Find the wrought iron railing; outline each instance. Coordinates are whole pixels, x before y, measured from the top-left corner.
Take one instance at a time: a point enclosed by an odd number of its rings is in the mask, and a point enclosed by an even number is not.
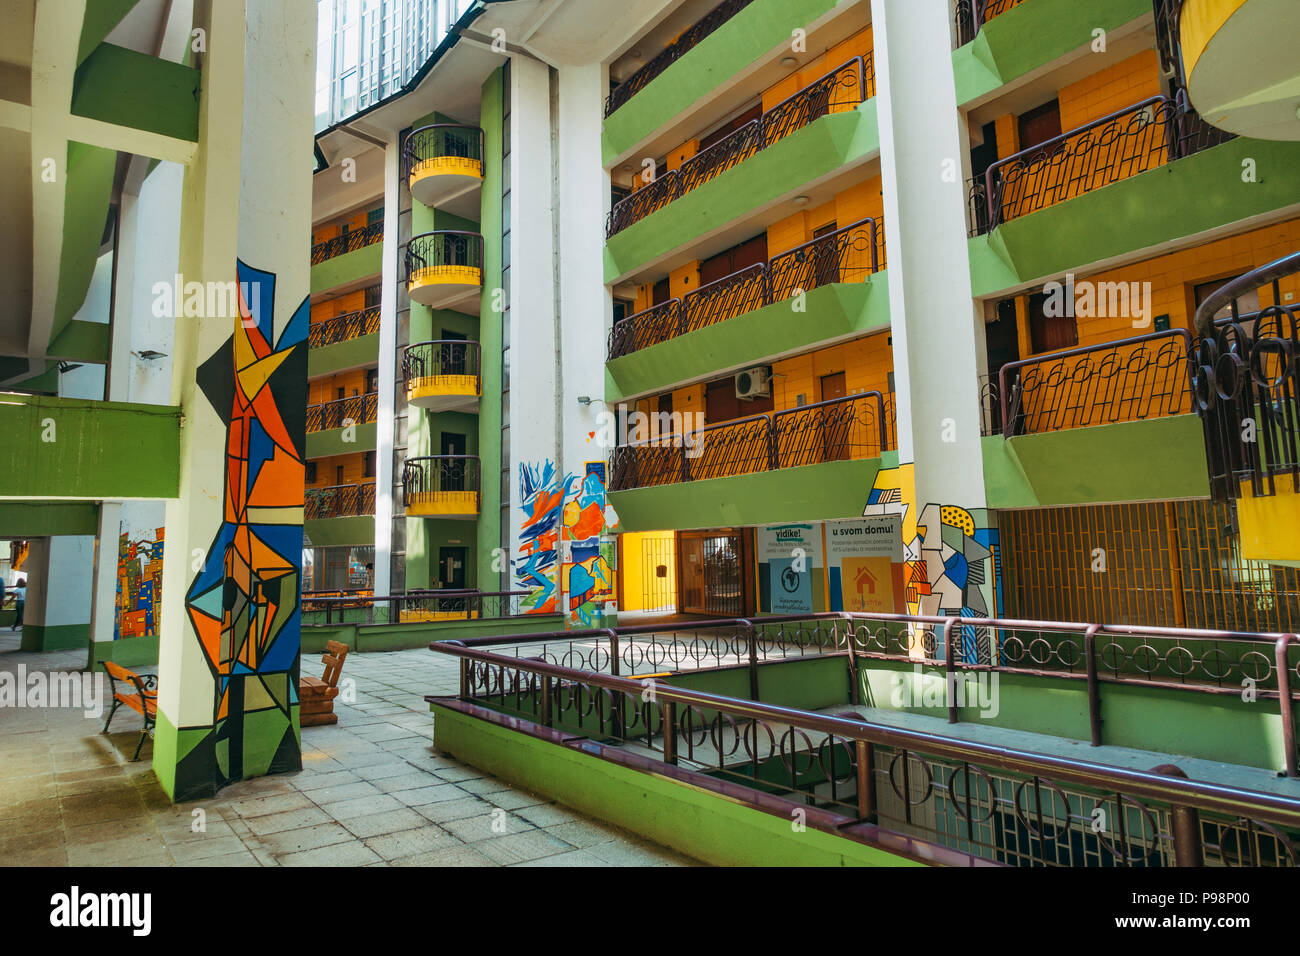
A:
[[[606,220],[606,238],[610,237],[741,162],[752,155],[826,115],[850,109],[875,93],[874,57],[868,54],[853,58],[766,111],[762,115],[686,161],[682,165],[638,189],[612,207]]]
[[[464,340],[434,340],[411,344],[402,350],[402,369],[404,385],[408,391],[425,380],[436,380],[447,376],[473,377],[481,390],[480,344],[476,342]],[[433,385],[436,381],[425,383]]]
[[[974,40],[982,26],[998,15],[1024,2],[1024,0],[956,0],[955,15],[958,46],[962,46]]]
[[[1282,305],[1281,280],[1300,273],[1300,253],[1294,253],[1228,282],[1202,302],[1194,318],[1198,335],[1189,369],[1191,391],[1204,428],[1211,496],[1221,501],[1241,498],[1243,485],[1249,484],[1251,496],[1274,496],[1280,489],[1300,493],[1300,344],[1296,308]],[[1248,315],[1240,312],[1239,299],[1262,288],[1270,290],[1274,304]],[[1227,306],[1232,314],[1216,322],[1212,316]]]
[[[438,495],[449,493],[473,493],[477,511],[481,504],[481,466],[479,457],[470,455],[441,455],[408,458],[404,463],[402,477],[404,508],[436,501]]]
[[[375,487],[372,483],[344,485],[317,489],[312,488],[306,489],[304,520],[310,520],[373,515],[375,511]]]
[[[467,231],[441,230],[412,236],[404,251],[405,281],[409,284],[449,274],[462,274],[469,269],[479,270],[478,282],[482,283],[483,253],[483,238],[481,234]]]
[[[364,424],[376,421],[378,396],[377,391],[365,394],[347,397],[316,405],[308,406],[306,410],[306,431],[309,433],[345,427],[345,423],[350,420],[350,424]]]
[[[1184,92],[1179,91],[1173,99],[1160,94],[991,164],[980,181],[969,184],[972,235],[987,232],[1004,223],[1233,139],[1233,135],[1210,127],[1189,106]]]
[[[383,617],[375,614],[375,608],[387,608],[389,622],[406,623],[467,619],[504,619],[525,614],[520,602],[534,592],[528,591],[483,592],[476,589],[426,589],[410,591],[404,594],[377,596],[368,591],[350,592],[315,592],[303,595],[304,625],[342,623],[374,624]]]
[[[383,239],[383,220],[372,223],[363,229],[353,230],[312,246],[311,253],[311,264],[316,265],[340,255],[364,248]]]
[[[310,326],[309,335],[309,348],[315,348],[335,344],[378,332],[380,321],[380,307],[376,305],[366,309],[337,316]]]
[[[831,283],[862,281],[885,266],[883,223],[869,217],[757,264],[747,267],[686,294],[630,316],[615,324],[608,333],[608,360],[612,359],[714,324]]]
[[[1101,344],[1059,351],[1007,364],[1000,370],[998,388],[1000,399],[999,417],[1005,436],[1032,434],[1190,413],[1193,409],[1186,373],[1192,338],[1185,329],[1169,329]]]
[[[742,475],[832,461],[874,458],[894,445],[882,394],[872,391],[769,414],[762,414],[711,425],[685,435],[664,436],[655,441],[621,445],[613,451],[609,487],[612,491]]]
[[[693,49],[703,40],[750,4],[754,0],[725,0],[675,39],[673,43],[646,63],[610,92],[605,100],[604,115],[609,116],[686,53]]]
[[[694,625],[695,638],[684,640],[679,629],[661,639],[641,627],[437,642],[430,649],[460,659],[460,686],[457,698],[427,698],[433,703],[543,737],[560,730],[589,754],[716,791],[781,815],[801,806],[810,825],[932,862],[1043,866],[1092,865],[1166,866],[1239,865],[1296,866],[1300,803],[1292,797],[1190,781],[1176,766],[1137,771],[1078,759],[1026,752],[971,739],[869,722],[853,710],[836,716],[762,703],[758,664],[790,649],[843,655],[850,671],[850,706],[859,704],[865,658],[882,657],[917,663],[915,636],[942,632],[943,665],[955,679],[968,671],[950,651],[961,646],[959,633],[981,627],[1027,655],[1025,668],[996,663],[988,669],[1081,680],[1089,696],[1095,745],[1100,743],[1099,688],[1125,679],[1103,673],[1105,661],[1125,662],[1142,682],[1239,696],[1240,686],[1172,684],[1150,673],[1152,642],[1166,649],[1161,666],[1185,669],[1193,655],[1219,675],[1225,639],[1244,649],[1242,673],[1256,673],[1273,653],[1289,774],[1296,774],[1291,653],[1298,649],[1295,635],[1236,635],[999,620],[862,615],[817,615],[812,619],[708,621]],[[639,674],[662,676],[674,657],[700,666],[748,669],[751,700],[689,690]],[[1037,667],[1045,632],[1060,637],[1063,630],[1075,635],[1074,658],[1063,671]],[[960,717],[952,678],[944,695],[953,721]]]
[[[996,375],[980,375],[979,380],[979,391],[981,436],[989,436],[1003,433],[1002,414],[999,383]]]
[[[482,175],[484,151],[484,131],[476,126],[460,124],[433,124],[415,129],[407,136],[402,149],[402,176],[407,178],[426,161],[443,159],[463,160],[467,166]]]

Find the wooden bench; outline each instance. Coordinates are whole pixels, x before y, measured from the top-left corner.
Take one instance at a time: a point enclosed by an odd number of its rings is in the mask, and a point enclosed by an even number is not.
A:
[[[345,644],[331,640],[323,657],[324,671],[321,678],[302,676],[299,683],[300,726],[309,726],[335,724],[338,718],[333,709],[334,700],[338,695],[337,683],[348,648]]]
[[[110,723],[117,710],[124,705],[140,714],[145,722],[132,762],[138,760],[145,739],[153,735],[156,718],[157,675],[140,675],[111,661],[104,661],[103,665],[113,689],[113,705],[101,733],[107,736]],[[123,693],[117,689],[120,683],[131,689]]]

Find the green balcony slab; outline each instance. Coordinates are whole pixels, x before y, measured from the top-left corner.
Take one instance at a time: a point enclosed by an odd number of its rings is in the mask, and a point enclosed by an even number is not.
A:
[[[375,538],[374,517],[369,515],[311,520],[304,522],[304,531],[310,541],[313,548],[340,546],[373,545]]]
[[[833,9],[839,0],[755,0],[666,69],[605,120],[602,138],[602,162],[608,166],[716,89],[746,71],[756,60],[779,47],[788,46],[794,29],[804,28]]]
[[[804,302],[804,311],[792,312],[792,301],[779,302],[614,359],[606,365],[606,401],[612,403],[704,377],[723,369],[755,364],[775,356],[805,350],[815,345],[889,328],[890,319],[887,276],[883,271],[859,283],[839,283],[809,291]]]
[[[311,267],[310,274],[310,292],[314,294],[354,282],[370,276],[378,276],[382,270],[382,260],[383,240],[364,247],[333,257]]]
[[[1252,217],[1278,213],[1300,204],[1300,144],[1238,139],[1004,223],[990,234],[968,240],[974,296],[989,297],[1091,263],[1103,262],[1159,248],[1197,234],[1223,228]],[[1256,182],[1242,181],[1246,160],[1253,160]]]
[[[752,474],[612,492],[608,496],[620,518],[620,530],[629,532],[743,526],[861,516],[879,469],[896,464],[897,453],[888,453],[882,458],[830,462]]]
[[[964,106],[991,93],[1006,84],[1048,64],[1060,57],[1093,43],[1095,29],[1111,32],[1153,11],[1150,0],[1090,0],[1086,4],[1073,0],[1029,0],[997,16],[982,27],[975,40],[953,52],[953,61],[958,105]]]
[[[176,407],[0,393],[0,497],[67,498],[173,498],[178,495],[181,409]]]
[[[604,254],[604,278],[607,283],[617,282],[639,268],[716,230],[719,224],[739,220],[799,188],[878,154],[880,148],[876,101],[873,97],[852,110],[825,116],[782,139],[607,239]]]
[[[109,357],[111,334],[111,327],[109,323],[101,323],[78,320],[71,320],[56,339],[51,342],[47,356],[62,360],[85,363],[101,364],[107,362]]]
[[[308,377],[317,377],[375,364],[378,360],[379,344],[379,334],[375,333],[340,342],[313,348],[309,351],[308,364]]]
[[[0,501],[0,526],[6,535],[15,538],[23,538],[65,535],[94,535],[98,533],[99,505],[93,502]]]
[[[104,223],[111,204],[118,151],[69,140],[67,147],[64,218],[62,225],[62,240],[53,320],[50,329],[50,344],[59,342],[85,301],[100,253],[102,230],[87,227],[87,223]]]
[[[989,507],[1006,509],[1208,497],[1209,493],[1202,428],[1197,415],[1181,415],[1161,418],[1013,437],[989,436],[982,439],[983,467]]]
[[[306,437],[306,458],[311,459],[375,449],[377,429],[375,422],[356,424],[352,441],[345,441],[345,428],[330,429],[308,433]]]
[[[187,65],[172,62],[106,43],[100,43],[77,69],[70,112],[79,116],[193,142],[198,140],[200,70]]]

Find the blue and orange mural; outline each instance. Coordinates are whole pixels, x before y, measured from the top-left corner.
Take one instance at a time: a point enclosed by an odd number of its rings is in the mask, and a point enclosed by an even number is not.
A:
[[[566,503],[564,507],[564,539],[568,544],[568,558],[564,570],[568,608],[569,623],[581,627],[593,627],[599,625],[605,604],[614,599],[614,563],[607,547],[602,551],[601,535],[606,529],[605,461],[585,462],[583,477],[571,476],[566,478]]]
[[[181,800],[210,793],[229,782],[264,773],[301,769],[297,694],[301,623],[300,608],[306,390],[306,362],[309,303],[305,297],[275,341],[273,324],[275,276],[237,262],[241,317],[233,336],[199,368],[198,385],[226,426],[223,519],[186,594],[185,605],[194,637],[201,646],[213,683],[211,725],[180,730],[203,733],[177,764],[175,798]]]
[[[142,636],[157,636],[159,632],[164,541],[164,528],[156,528],[154,540],[130,541],[126,533],[120,534],[119,543],[115,612],[114,639]]]
[[[548,460],[536,465],[521,463],[519,467],[520,503],[525,516],[519,535],[518,557],[513,563],[517,587],[532,591],[521,603],[521,609],[526,613],[554,613],[559,609],[557,600],[559,560],[558,552],[564,487],[558,480],[554,463]]]

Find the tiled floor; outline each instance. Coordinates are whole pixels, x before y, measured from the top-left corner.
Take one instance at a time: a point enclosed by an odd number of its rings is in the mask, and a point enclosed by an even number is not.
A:
[[[151,771],[149,742],[138,763],[129,762],[139,736],[139,717],[120,709],[108,737],[98,735],[102,723],[75,709],[0,708],[0,865],[439,865],[598,866],[691,865],[693,861],[560,807],[438,754],[432,749],[432,719],[423,698],[426,693],[455,693],[457,676],[455,660],[419,650],[379,654],[349,654],[343,678],[355,681],[355,704],[338,704],[339,725],[303,729],[303,772],[234,783],[209,800],[171,806]],[[0,671],[75,671],[85,665],[85,650],[42,654],[20,653],[16,634],[0,630]],[[310,673],[319,663],[308,657],[303,668]]]

